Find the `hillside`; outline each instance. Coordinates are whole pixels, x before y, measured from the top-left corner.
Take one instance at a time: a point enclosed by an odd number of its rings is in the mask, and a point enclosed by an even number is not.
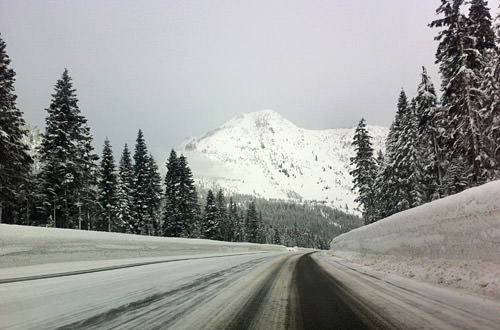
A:
[[[355,152],[351,145],[354,132],[354,128],[311,130],[300,128],[271,109],[241,115],[227,122],[220,127],[198,138],[193,138],[185,142],[180,150],[188,159],[198,185],[202,188],[209,188],[219,186],[230,192],[270,199],[278,199],[295,202],[318,202],[354,214],[360,214],[356,211],[355,194],[351,190],[353,178],[349,175],[351,158]],[[383,150],[387,128],[368,125],[375,150]]]

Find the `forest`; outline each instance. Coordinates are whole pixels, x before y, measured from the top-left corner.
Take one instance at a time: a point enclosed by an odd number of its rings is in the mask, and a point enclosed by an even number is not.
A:
[[[357,155],[352,158],[354,187],[358,192],[358,201],[362,207],[365,225],[396,213],[500,178],[500,15],[494,25],[486,0],[474,0],[467,2],[442,0],[436,13],[442,17],[430,23],[430,27],[440,29],[436,39],[439,43],[436,58],[441,77],[441,98],[437,95],[436,90],[425,68],[422,69],[421,80],[414,97],[410,99],[402,89],[397,102],[397,111],[387,137],[385,155],[380,152],[375,156],[363,119],[358,123],[353,142]]]

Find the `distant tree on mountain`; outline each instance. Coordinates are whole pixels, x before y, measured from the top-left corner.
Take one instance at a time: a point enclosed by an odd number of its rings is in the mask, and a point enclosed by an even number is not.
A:
[[[352,144],[355,149],[356,155],[350,159],[351,163],[355,168],[350,173],[353,177],[354,189],[358,190],[358,196],[355,201],[359,203],[362,208],[363,217],[366,224],[373,222],[375,219],[374,211],[375,213],[374,196],[374,182],[376,175],[376,168],[375,161],[373,157],[373,149],[371,145],[370,137],[366,129],[365,119],[361,119],[355,131],[354,139]]]
[[[76,92],[72,85],[71,79],[66,68],[61,78],[57,81],[51,103],[47,110],[46,127],[40,150],[40,157],[42,164],[40,176],[42,184],[44,212],[48,223],[53,223],[57,227],[72,228],[79,227],[84,216],[86,213],[87,227],[90,227],[91,213],[95,211],[95,189],[96,167],[95,162],[98,157],[93,153],[92,138],[86,119],[82,116],[77,104]]]
[[[26,190],[30,173],[32,160],[28,152],[29,148],[23,141],[26,132],[24,128],[25,123],[21,111],[17,108],[16,101],[17,97],[14,93],[15,71],[9,67],[10,63],[10,59],[6,52],[6,45],[0,36],[0,222],[15,223],[20,221],[19,207],[25,199],[29,197]]]
[[[94,229],[101,231],[118,231],[116,227],[117,202],[116,195],[117,183],[114,159],[110,142],[106,137],[104,144],[99,171],[98,190],[98,201],[100,208],[99,216]]]

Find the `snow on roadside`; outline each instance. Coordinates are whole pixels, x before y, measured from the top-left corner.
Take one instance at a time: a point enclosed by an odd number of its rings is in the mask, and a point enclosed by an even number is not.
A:
[[[36,227],[0,224],[0,269],[12,267],[30,266],[44,264],[76,262],[92,262],[105,260],[147,258],[179,256],[220,255],[224,254],[267,251],[285,251],[285,247],[273,245],[265,245],[249,243],[234,243],[201,239],[171,238],[115,233],[76,230],[68,229]]]
[[[352,263],[368,267],[374,270],[397,275],[437,285],[459,289],[500,300],[500,181],[494,181],[436,201],[399,213],[373,224],[352,231],[337,237],[332,241],[330,253]]]

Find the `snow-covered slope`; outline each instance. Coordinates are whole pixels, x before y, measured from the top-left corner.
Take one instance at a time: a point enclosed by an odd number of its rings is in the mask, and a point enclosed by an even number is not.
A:
[[[271,199],[279,199],[297,201],[315,201],[356,214],[355,194],[351,191],[352,178],[349,174],[350,167],[349,163],[354,151],[351,145],[355,128],[341,129],[309,130],[298,127],[272,110],[264,110],[238,116],[202,137],[190,139],[184,143],[180,150],[188,159],[198,184],[206,188],[219,186],[231,192],[256,196]],[[383,149],[387,129],[382,127],[368,126],[375,150]]]
[[[370,225],[359,228],[335,238],[330,244],[334,254],[385,272],[390,272],[437,284],[441,284],[474,291],[481,294],[485,294],[500,300],[500,179],[465,191],[397,214]]]

